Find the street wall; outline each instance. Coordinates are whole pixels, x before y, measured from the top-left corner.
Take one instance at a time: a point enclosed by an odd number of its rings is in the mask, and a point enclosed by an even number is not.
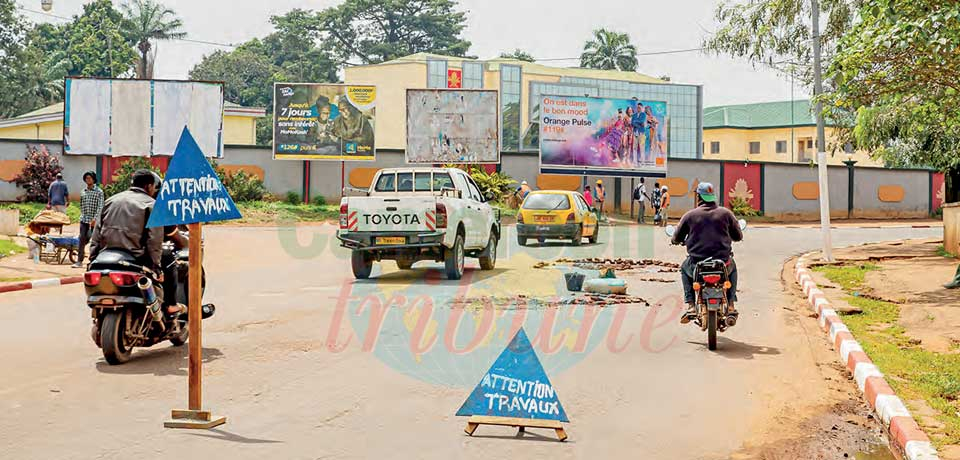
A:
[[[655,181],[668,186],[672,197],[670,217],[677,218],[693,206],[693,191],[700,182],[708,181],[714,184],[723,203],[729,206],[734,198],[742,199],[765,215],[781,220],[815,220],[819,218],[817,168],[806,165],[670,159],[668,178],[645,178],[648,192],[652,192]],[[869,168],[855,168],[854,207],[853,218],[914,218],[928,216],[942,206],[943,175],[925,170]],[[339,201],[341,182],[341,163],[334,161],[311,161],[306,169],[303,161],[274,161],[268,147],[227,146],[219,164],[232,171],[241,169],[262,177],[269,192],[278,196],[293,192],[302,197],[307,182],[310,199],[323,196],[329,204]],[[574,176],[539,175],[538,155],[528,153],[504,153],[499,168],[518,182],[525,180],[534,188],[556,188],[581,190],[582,178]],[[60,157],[70,190],[76,194],[82,187],[82,173],[95,170],[108,177],[121,163],[117,158],[99,162],[95,156],[64,156],[59,142],[30,142],[30,146],[43,144],[51,153]],[[11,182],[25,155],[27,142],[20,140],[0,140],[0,201],[15,201],[23,192]],[[404,166],[404,156],[401,150],[378,151],[376,162],[345,162],[343,185],[365,189],[378,168]],[[598,179],[602,179],[607,190],[606,211],[631,212],[631,178],[587,176],[586,181],[592,188]],[[834,218],[847,218],[849,168],[830,166],[828,170],[831,214]],[[166,166],[165,158],[154,162],[162,168]],[[620,200],[616,200],[618,188]]]

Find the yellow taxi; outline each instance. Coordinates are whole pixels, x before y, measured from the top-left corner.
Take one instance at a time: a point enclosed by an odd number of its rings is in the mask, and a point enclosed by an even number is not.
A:
[[[541,244],[547,239],[570,239],[575,247],[580,245],[584,237],[591,243],[596,243],[599,225],[596,215],[578,191],[543,190],[530,192],[521,204],[517,217],[517,232],[519,245],[524,246],[528,239],[537,239]]]

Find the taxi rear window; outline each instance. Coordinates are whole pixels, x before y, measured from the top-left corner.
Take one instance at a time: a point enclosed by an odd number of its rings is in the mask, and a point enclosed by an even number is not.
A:
[[[568,196],[564,194],[553,194],[541,193],[539,194],[530,194],[525,200],[522,206],[524,209],[531,210],[555,210],[570,209],[570,202]]]

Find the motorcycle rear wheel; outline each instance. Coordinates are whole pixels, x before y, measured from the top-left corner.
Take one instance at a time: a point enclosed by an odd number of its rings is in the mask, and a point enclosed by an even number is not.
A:
[[[716,350],[717,346],[718,311],[707,311],[707,322],[708,344],[708,349],[712,351],[712,350]]]
[[[104,358],[109,365],[116,365],[126,363],[130,359],[132,352],[132,347],[127,346],[124,342],[125,328],[125,318],[128,312],[125,308],[120,310],[108,312],[103,315],[101,322],[101,345]]]

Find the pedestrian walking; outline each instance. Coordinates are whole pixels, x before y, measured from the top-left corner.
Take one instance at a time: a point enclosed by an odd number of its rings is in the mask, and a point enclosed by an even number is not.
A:
[[[69,202],[69,193],[67,185],[63,180],[63,176],[62,173],[57,173],[56,180],[49,185],[48,192],[48,208],[61,213],[65,213]]]
[[[661,226],[666,226],[668,218],[668,212],[670,205],[670,196],[668,188],[665,184],[662,188],[660,209],[661,215]]]
[[[654,225],[659,225],[660,221],[662,217],[660,214],[660,208],[662,195],[662,191],[659,182],[655,182],[653,190],[650,201],[653,208],[654,214]]]
[[[104,193],[101,188],[97,185],[97,175],[93,172],[86,172],[82,177],[87,186],[81,191],[80,202],[80,229],[78,258],[76,263],[72,266],[75,268],[82,268],[85,256],[85,248],[89,241],[102,210],[104,203]]]
[[[588,206],[588,207],[592,209],[594,205],[593,195],[592,194],[591,187],[587,184],[584,188],[583,196],[585,201]]]
[[[645,178],[640,178],[639,185],[633,190],[633,200],[638,202],[638,211],[637,222],[641,224],[645,224],[645,214],[646,200],[649,198],[645,187]]]
[[[594,200],[597,204],[597,218],[599,223],[603,217],[603,209],[605,198],[605,192],[601,178],[596,181],[594,192]]]
[[[522,200],[526,198],[526,197],[532,190],[527,181],[525,180],[521,182],[520,189],[519,188],[520,195],[520,199]]]

